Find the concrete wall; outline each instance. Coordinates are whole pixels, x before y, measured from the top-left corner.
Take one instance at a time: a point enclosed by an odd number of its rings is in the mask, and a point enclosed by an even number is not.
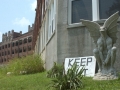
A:
[[[93,48],[94,44],[92,43],[92,39],[90,37],[90,35],[89,35],[87,30],[83,27],[72,27],[70,28],[68,24],[68,5],[67,0],[58,0],[58,16],[57,31],[57,45],[58,51],[57,49],[58,58],[58,62],[62,63],[63,62],[65,58],[69,57],[73,57],[88,56],[92,55]]]
[[[117,48],[116,59],[115,64],[116,65],[114,65],[117,71],[120,72],[120,22],[118,25],[118,30],[119,32],[117,34],[118,39],[117,39],[115,47],[116,45]]]
[[[93,56],[93,49],[95,48],[95,44],[93,43],[92,39],[89,34],[89,33],[86,28],[82,24],[76,25],[68,25],[68,5],[67,0],[58,0],[58,7],[57,14],[58,12],[57,16],[58,14],[57,23],[57,57],[58,63],[63,63],[65,59],[65,58],[72,57],[78,57],[89,56]],[[120,52],[120,32],[118,34],[118,38],[116,46],[117,46],[118,50],[117,49],[117,54],[116,58],[117,58],[115,63],[115,67],[120,73],[120,59],[119,61],[120,55],[119,56]],[[120,25],[119,23],[118,30],[120,31]]]
[[[43,61],[44,65],[44,69],[45,68],[45,64],[46,60],[45,62],[46,54],[46,50],[45,48],[41,54],[41,57]]]
[[[65,57],[67,56],[68,52],[66,49],[68,48],[68,40],[67,42],[68,38],[67,23],[67,0],[58,0],[58,4],[57,7],[58,5],[57,14],[57,50],[58,48],[57,53],[58,57],[57,55],[58,59],[57,58],[58,62],[59,63],[63,63]]]
[[[57,61],[57,44],[56,39],[57,41],[57,35],[55,31],[53,35],[51,38],[48,42],[45,49],[46,49],[46,56],[45,60],[46,58],[45,66],[47,70],[51,69],[53,65],[53,63]]]

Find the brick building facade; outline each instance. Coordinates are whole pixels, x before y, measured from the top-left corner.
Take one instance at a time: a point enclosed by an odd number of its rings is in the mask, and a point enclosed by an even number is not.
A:
[[[49,1],[47,0],[37,0],[37,6],[35,10],[36,11],[35,18],[34,26],[33,37],[33,48],[35,48],[37,37],[40,31],[39,29],[41,28],[43,19],[45,14],[45,9],[46,11],[45,6],[46,1]]]
[[[14,30],[10,31],[8,31],[8,33],[3,34],[2,37],[2,42],[0,42],[0,63],[2,63],[6,62],[15,57],[20,57],[25,56],[29,54],[32,54],[33,53],[32,49],[33,50],[32,44],[33,32],[34,25],[33,24],[31,28],[29,24],[28,28],[28,32],[23,34],[22,35],[22,31],[18,32],[14,32]]]

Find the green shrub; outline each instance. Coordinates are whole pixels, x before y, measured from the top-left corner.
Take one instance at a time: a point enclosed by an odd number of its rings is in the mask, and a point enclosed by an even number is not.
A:
[[[54,64],[52,68],[50,68],[52,69],[47,72],[47,77],[54,78],[58,76],[59,74],[63,74],[63,72],[64,66],[62,65],[56,64],[56,62],[54,62]]]
[[[118,78],[119,81],[120,79],[120,72],[117,72],[116,75]]]
[[[0,68],[0,77],[4,76],[6,74],[7,70],[7,66],[5,65],[1,65]]]
[[[15,58],[8,63],[8,65],[3,69],[7,71],[4,72],[8,73],[6,72],[12,72],[12,73],[17,75],[20,74],[29,74],[33,73],[42,72],[44,71],[44,66],[43,68],[44,64],[41,58],[39,57],[41,56],[34,55],[36,56],[32,55],[30,55],[25,57],[19,58]]]
[[[53,82],[53,83],[52,87],[56,88],[58,90],[77,90],[79,88],[83,87],[81,79],[82,79],[83,75],[82,74],[84,70],[83,66],[80,70],[80,67],[77,67],[76,63],[74,63],[72,67],[68,69],[67,73],[65,74],[59,74],[56,78],[52,80]]]

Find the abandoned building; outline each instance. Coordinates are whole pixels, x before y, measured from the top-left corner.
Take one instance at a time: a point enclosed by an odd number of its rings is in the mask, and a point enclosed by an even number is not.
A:
[[[34,49],[35,53],[41,55],[41,56],[45,62],[45,67],[47,70],[51,68],[53,66],[53,62],[62,63],[64,62],[65,58],[76,57],[93,56],[93,50],[95,46],[93,43],[92,38],[91,39],[89,33],[86,28],[80,21],[80,19],[84,19],[98,22],[101,25],[103,25],[104,21],[111,15],[117,11],[120,11],[120,4],[119,0],[37,0],[37,4],[35,21],[35,25],[33,35],[33,41]],[[119,71],[120,71],[119,67],[120,63],[119,59],[120,57],[120,32],[117,34],[118,35],[117,44],[116,42],[117,51],[115,67]],[[120,31],[120,23],[119,22],[120,20],[118,20],[118,30]]]
[[[9,61],[11,59],[16,57],[20,57],[25,56],[29,54],[32,54],[33,52],[32,42],[33,34],[34,23],[31,28],[30,24],[28,27],[28,32],[23,34],[22,35],[22,31],[18,32],[14,32],[14,30],[10,31],[8,31],[8,33],[3,34],[2,37],[2,42],[0,42],[0,63],[4,63]]]

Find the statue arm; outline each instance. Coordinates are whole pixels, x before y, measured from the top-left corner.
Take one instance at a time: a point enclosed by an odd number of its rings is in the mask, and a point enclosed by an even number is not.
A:
[[[103,49],[101,45],[98,45],[98,48],[101,61],[104,61],[103,55],[102,51]]]
[[[107,51],[107,56],[104,63],[107,64],[108,63],[111,56],[112,43],[113,42],[109,43],[108,47],[107,45],[108,53]]]

